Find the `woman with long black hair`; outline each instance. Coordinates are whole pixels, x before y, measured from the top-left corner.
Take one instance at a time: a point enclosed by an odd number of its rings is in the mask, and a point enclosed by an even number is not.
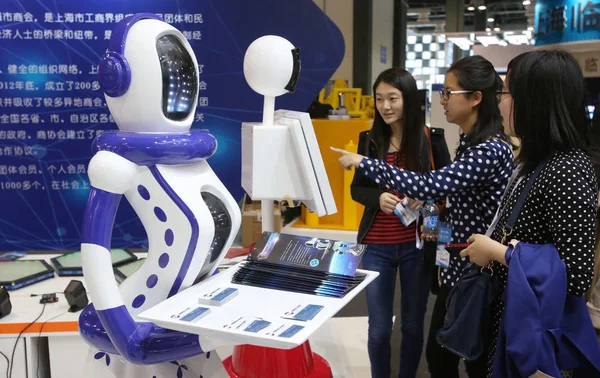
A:
[[[498,107],[498,95],[502,88],[502,82],[491,63],[481,56],[471,56],[454,63],[446,74],[444,88],[440,91],[441,103],[444,107],[447,121],[458,125],[461,130],[460,142],[454,162],[446,167],[425,173],[396,167],[381,159],[375,159],[337,149],[332,149],[342,154],[340,162],[345,168],[356,167],[357,173],[378,184],[417,200],[447,200],[447,220],[452,226],[452,244],[466,243],[471,234],[484,232],[491,223],[508,180],[514,169],[512,146],[502,130],[502,121]],[[453,254],[446,269],[441,270],[441,285],[433,311],[426,353],[429,370],[433,378],[458,378],[458,357],[439,345],[436,340],[437,331],[443,326],[446,310],[446,300],[451,288],[455,285],[468,261]],[[475,361],[465,363],[470,378],[481,378],[486,372],[486,356]]]
[[[423,264],[422,253],[416,246],[416,227],[414,223],[406,227],[394,213],[395,206],[404,198],[398,192],[387,189],[369,180],[363,175],[356,172],[351,187],[352,198],[366,207],[358,230],[358,243],[368,244],[362,262],[365,269],[379,272],[379,277],[365,289],[369,319],[368,340],[368,350],[373,378],[389,378],[391,353],[390,339],[392,334],[394,294],[396,283],[396,276],[399,271],[401,295],[400,321],[402,333],[399,374],[399,378],[415,378],[420,361],[424,335],[424,320],[428,295],[428,282]],[[382,72],[375,81],[373,86],[376,108],[372,128],[359,135],[358,151],[368,156],[382,160],[397,167],[423,172],[429,171],[429,148],[424,130],[424,124],[416,82],[410,73],[400,68],[392,68]],[[411,205],[416,208],[421,204],[411,200]]]
[[[509,273],[505,257],[511,240],[537,245],[552,244],[558,250],[559,256],[566,266],[568,296],[582,296],[590,288],[594,274],[594,254],[596,243],[598,196],[598,170],[600,166],[592,131],[585,107],[585,82],[578,62],[568,53],[556,50],[527,52],[509,62],[507,77],[499,106],[503,117],[503,125],[506,133],[520,140],[520,151],[517,159],[518,171],[502,200],[499,213],[490,237],[477,233],[469,238],[470,246],[460,253],[478,265],[485,266],[491,263],[491,268],[500,279],[503,290]],[[546,161],[529,192],[509,238],[504,237],[504,228],[514,206],[530,176],[537,166]],[[505,307],[501,296],[494,303],[494,320],[490,331],[488,361],[488,378],[492,375],[499,325]],[[531,345],[537,349],[541,345]]]

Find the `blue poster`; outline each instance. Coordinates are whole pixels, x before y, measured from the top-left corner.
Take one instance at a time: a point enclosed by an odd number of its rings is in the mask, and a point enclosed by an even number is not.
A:
[[[0,4],[0,202],[0,250],[79,250],[82,217],[89,190],[87,171],[93,139],[103,131],[117,129],[97,83],[98,62],[106,49],[114,24],[129,14],[144,12],[156,13],[183,33],[194,49],[200,68],[200,93],[194,128],[208,129],[218,139],[219,149],[208,162],[234,197],[241,200],[243,193],[240,182],[241,160],[240,130],[242,122],[261,121],[263,99],[246,84],[243,74],[243,60],[246,48],[257,38],[269,34],[281,35],[301,50],[302,69],[296,92],[277,98],[275,107],[305,112],[345,56],[343,38],[339,30],[312,0],[97,0],[75,1],[3,0]],[[145,230],[124,199],[120,206],[113,235],[113,247],[147,247]]]
[[[553,44],[596,40],[600,40],[600,0],[537,0],[535,7],[535,42],[536,46]]]

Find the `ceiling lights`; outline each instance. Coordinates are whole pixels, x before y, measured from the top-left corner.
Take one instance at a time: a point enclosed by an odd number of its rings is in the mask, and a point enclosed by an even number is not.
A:
[[[492,45],[499,45],[501,41],[496,35],[487,36],[483,36],[478,35],[476,38],[481,44],[487,47],[487,46]]]
[[[504,38],[507,42],[513,45],[529,45],[530,43],[528,36],[524,34],[513,34],[511,35],[505,35]]]
[[[485,4],[485,0],[471,0],[468,5],[467,8],[467,10],[471,12],[475,11],[476,7],[479,11],[483,11],[487,9],[486,5]]]
[[[517,45],[534,45],[533,33],[529,31],[509,31],[503,32],[497,27],[493,29],[488,28],[486,32],[478,32],[474,33],[470,32],[465,32],[447,33],[445,38],[463,50],[470,50],[474,44],[480,44],[484,46],[500,45],[498,46]]]

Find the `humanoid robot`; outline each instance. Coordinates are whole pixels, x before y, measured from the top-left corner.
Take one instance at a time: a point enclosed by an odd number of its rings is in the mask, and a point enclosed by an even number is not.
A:
[[[94,155],[88,167],[91,188],[84,218],[81,250],[84,274],[93,303],[84,308],[79,320],[80,332],[92,349],[85,377],[197,377],[211,378],[228,376],[218,355],[211,351],[218,346],[228,344],[217,339],[168,330],[136,318],[138,314],[211,275],[230,247],[239,229],[241,218],[239,206],[205,161],[216,152],[217,140],[205,130],[190,130],[194,118],[199,86],[198,64],[189,43],[181,33],[152,14],[137,14],[121,21],[113,32],[108,50],[99,66],[100,81],[107,103],[120,131],[103,133],[94,142]],[[124,195],[140,219],[147,233],[149,248],[146,262],[118,287],[114,277],[109,249],[113,225],[118,205]]]
[[[331,244],[331,240],[314,238],[304,243],[306,246],[314,248],[321,250],[326,251],[330,248]]]

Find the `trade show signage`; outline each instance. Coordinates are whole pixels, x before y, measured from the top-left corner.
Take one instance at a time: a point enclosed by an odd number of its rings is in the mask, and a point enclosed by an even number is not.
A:
[[[595,51],[581,52],[576,52],[572,53],[579,63],[585,78],[600,77],[600,50]]]
[[[276,108],[305,111],[340,64],[344,54],[344,42],[340,31],[312,0],[127,0],[55,0],[51,2],[35,0],[5,0],[0,3],[0,211],[0,250],[79,250],[83,212],[89,191],[89,181],[86,173],[93,139],[103,131],[117,129],[98,84],[98,63],[107,46],[114,24],[130,14],[145,12],[156,13],[183,33],[195,51],[200,69],[200,93],[194,128],[208,129],[219,141],[219,150],[208,162],[234,197],[242,199],[240,123],[261,121],[263,97],[251,90],[243,77],[243,60],[246,48],[258,37],[269,34],[280,35],[301,49],[302,69],[296,92],[276,99]],[[113,247],[147,247],[147,240],[144,229],[129,205],[122,200],[113,233]]]
[[[600,0],[537,0],[535,7],[535,45],[538,46],[551,44],[575,42],[595,40],[600,40]]]

